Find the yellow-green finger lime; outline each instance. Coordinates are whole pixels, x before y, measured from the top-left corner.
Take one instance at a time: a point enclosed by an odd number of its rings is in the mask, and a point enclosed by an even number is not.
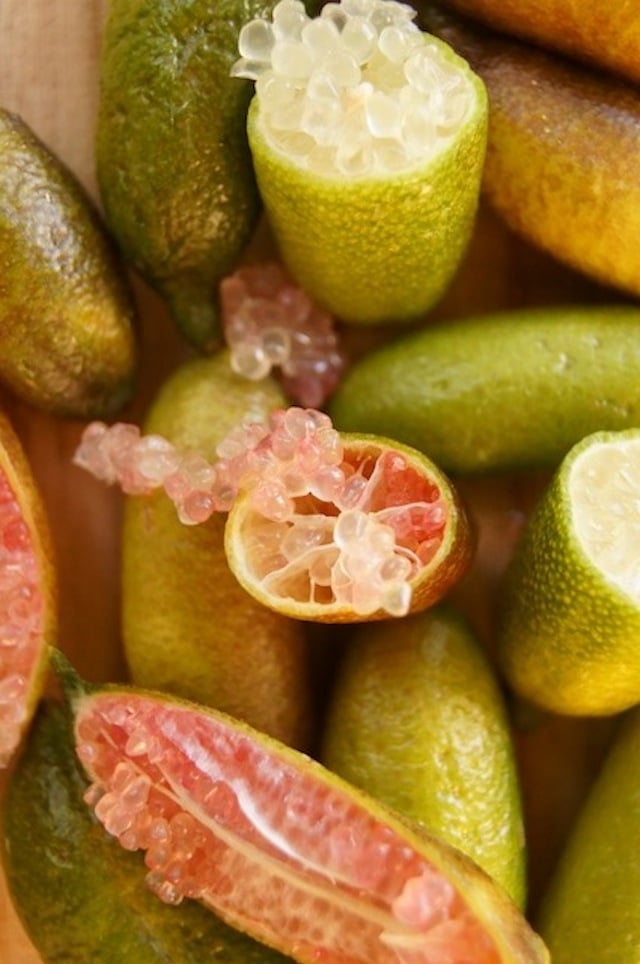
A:
[[[381,801],[421,823],[471,857],[521,905],[524,897],[524,835],[513,749],[502,694],[484,654],[463,620],[451,609],[440,607],[395,623],[385,622],[361,627],[350,642],[339,670],[327,717],[322,752],[324,765]]]
[[[613,714],[640,702],[640,584],[638,573],[637,531],[640,520],[640,428],[623,432],[597,433],[584,439],[570,450],[529,520],[507,575],[499,640],[500,663],[510,685],[524,697],[555,712],[582,715]]]
[[[345,321],[364,323],[410,320],[426,312],[444,292],[468,243],[475,214],[486,143],[487,101],[484,87],[465,61],[441,41],[420,31],[413,22],[414,12],[408,5],[370,0],[355,14],[338,4],[328,4],[317,19],[284,24],[285,1],[273,10],[277,29],[263,23],[241,33],[240,50],[244,55],[234,69],[239,76],[257,78],[256,93],[248,114],[248,132],[259,188],[284,261],[294,276],[315,299]]]
[[[569,838],[539,913],[539,927],[547,942],[555,964],[630,964],[640,959],[640,865],[635,844],[640,833],[640,783],[638,765],[640,754],[640,711],[634,709],[625,719],[594,786]]]
[[[421,449],[448,473],[468,473],[556,465],[572,445],[591,432],[627,428],[640,423],[640,309],[630,306],[588,306],[522,309],[444,323],[405,337],[364,357],[346,376],[331,405],[332,419],[339,430],[379,433]]]

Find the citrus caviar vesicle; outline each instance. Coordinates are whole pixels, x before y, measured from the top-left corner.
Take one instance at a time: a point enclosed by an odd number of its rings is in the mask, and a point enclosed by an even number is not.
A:
[[[333,964],[430,964],[474,960],[475,964],[496,964],[501,961],[547,961],[545,949],[501,889],[464,857],[421,830],[415,830],[309,758],[220,713],[148,692],[111,687],[72,696],[77,752],[92,782],[85,798],[105,827],[127,849],[144,849],[150,887],[166,902],[178,903],[186,896],[202,901],[231,924],[302,962]]]
[[[47,523],[28,465],[17,438],[5,417],[0,415],[0,767],[6,766],[18,745],[37,701],[47,660],[47,639],[50,634],[54,603],[50,540]]]

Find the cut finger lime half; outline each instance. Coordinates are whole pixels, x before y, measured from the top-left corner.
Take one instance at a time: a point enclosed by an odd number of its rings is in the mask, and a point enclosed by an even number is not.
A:
[[[165,902],[178,903],[186,896],[200,900],[232,925],[301,962],[332,964],[432,964],[437,960],[483,964],[548,961],[544,946],[503,892],[471,862],[423,830],[414,829],[315,762],[223,714],[156,694],[114,686],[86,693],[73,682],[76,750],[93,783],[87,797],[101,823],[128,849],[145,849],[149,884]]]
[[[507,579],[505,606],[500,635],[501,662],[509,683],[523,696],[555,712],[584,715],[603,715],[623,710],[640,701],[640,567],[638,561],[638,533],[640,525],[640,428],[625,431],[596,433],[580,441],[567,455],[527,525]]]
[[[450,480],[425,456],[412,448],[375,436],[337,434],[341,454],[334,465],[321,465],[315,473],[300,479],[299,495],[291,488],[292,495],[282,507],[268,504],[268,486],[237,498],[230,512],[225,531],[225,548],[230,567],[246,590],[270,608],[299,619],[330,622],[349,622],[403,615],[426,608],[438,601],[468,568],[474,545],[468,517]],[[304,459],[304,447],[300,446],[300,460]]]
[[[28,463],[17,436],[5,416],[0,414],[0,768],[8,764],[30,720],[41,692],[56,620],[57,602],[52,546],[45,511]]]
[[[487,100],[483,84],[462,58],[443,42],[420,31],[414,23],[415,12],[407,4],[378,0],[326,4],[317,19],[308,18],[301,3],[283,0],[274,7],[273,22],[254,20],[240,33],[241,58],[234,67],[235,75],[257,79],[256,92],[248,114],[248,134],[260,192],[284,262],[300,284],[321,304],[343,320],[358,323],[409,321],[426,312],[443,294],[467,246],[475,216],[486,144]]]

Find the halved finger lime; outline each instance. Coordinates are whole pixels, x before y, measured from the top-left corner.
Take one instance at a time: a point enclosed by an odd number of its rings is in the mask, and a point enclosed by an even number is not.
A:
[[[340,444],[334,465],[323,464],[299,478],[299,489],[289,486],[289,495],[283,499],[281,491],[271,492],[268,485],[236,499],[228,518],[225,533],[225,548],[230,567],[245,589],[268,607],[299,619],[329,622],[349,622],[403,615],[426,608],[439,600],[464,573],[470,561],[474,545],[468,517],[451,482],[426,456],[408,447],[377,436],[335,434]],[[298,437],[299,463],[304,462],[308,440]],[[294,430],[303,432],[299,418]]]
[[[423,830],[414,829],[309,758],[220,713],[159,695],[115,686],[83,693],[73,683],[76,750],[93,783],[87,797],[100,821],[128,849],[144,849],[150,887],[167,903],[178,903],[186,896],[198,899],[240,930],[307,964],[432,964],[439,960],[488,964],[549,961],[543,945],[504,893],[471,862]]]
[[[591,715],[613,714],[640,702],[640,559],[637,548],[640,523],[640,429],[591,434],[571,449],[529,520],[508,575],[500,637],[500,657],[506,677],[516,691],[541,706],[560,713]]]
[[[326,4],[317,19],[309,18],[297,0],[283,0],[274,7],[272,23],[261,19],[247,24],[240,35],[241,58],[234,67],[235,75],[257,79],[256,93],[248,113],[248,135],[261,194],[284,261],[303,288],[338,317],[351,322],[370,323],[412,319],[426,312],[442,295],[454,273],[469,239],[476,210],[486,142],[487,100],[482,82],[449,46],[417,29],[411,6],[386,0],[350,0]]]
[[[28,463],[17,436],[6,417],[0,413],[0,768],[7,765],[17,747],[28,724],[40,695],[48,659],[48,646],[51,642],[56,623],[57,605],[56,582],[50,533],[45,511]]]

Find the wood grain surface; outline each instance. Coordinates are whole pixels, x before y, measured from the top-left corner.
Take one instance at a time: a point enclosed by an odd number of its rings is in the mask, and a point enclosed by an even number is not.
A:
[[[120,679],[124,671],[119,639],[118,594],[118,535],[121,504],[118,495],[72,467],[70,460],[83,425],[58,421],[2,396],[25,447],[49,511],[59,563],[61,595],[61,643],[82,673],[92,680]],[[96,198],[93,145],[98,91],[97,66],[107,0],[0,0],[0,104],[21,114],[37,133],[77,175]],[[603,294],[587,281],[555,264],[508,233],[487,210],[482,209],[469,254],[453,286],[436,313],[444,318],[501,307],[599,298]],[[514,539],[521,514],[526,512],[544,480],[509,478],[463,485],[480,533],[477,563],[458,596],[489,643],[493,594]],[[568,754],[578,759],[582,768],[576,784],[567,783],[556,754],[542,766],[530,763],[540,756],[529,737],[521,757],[528,762],[523,777],[531,823],[529,830],[534,849],[533,870],[542,880],[552,862],[554,850],[537,857],[537,843],[544,837],[558,847],[591,773],[601,745],[590,730],[562,724]],[[136,281],[142,324],[143,361],[137,397],[122,417],[138,419],[158,385],[185,350],[158,300]],[[4,884],[0,882],[0,963],[5,964],[35,964],[40,960],[14,914]],[[540,738],[558,746],[553,730]]]

